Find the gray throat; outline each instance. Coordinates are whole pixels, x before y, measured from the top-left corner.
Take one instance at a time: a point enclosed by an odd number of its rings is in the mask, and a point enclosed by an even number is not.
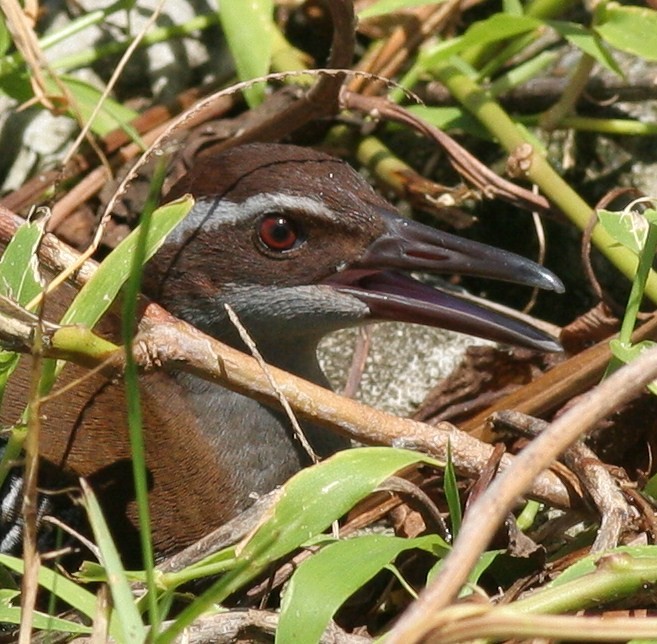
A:
[[[230,468],[235,488],[242,491],[236,510],[244,509],[257,497],[266,493],[285,482],[288,478],[311,462],[295,434],[288,416],[282,411],[272,409],[261,403],[190,374],[180,373],[175,378],[186,391],[186,397],[198,418],[199,424],[217,455],[219,462],[238,465]],[[325,387],[330,387],[317,361],[315,345],[301,352],[299,346],[292,351],[280,352],[289,358],[276,360],[277,366]],[[308,423],[301,423],[305,436],[317,454],[324,457],[348,446],[348,441],[327,430]]]

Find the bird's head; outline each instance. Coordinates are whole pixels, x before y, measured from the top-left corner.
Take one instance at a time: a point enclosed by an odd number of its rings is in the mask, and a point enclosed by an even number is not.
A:
[[[170,198],[189,193],[197,200],[189,215],[178,225],[149,266],[146,275],[146,291],[176,315],[220,339],[234,341],[234,332],[226,321],[225,302],[233,308],[266,356],[276,362],[276,354],[316,341],[330,331],[371,320],[401,320],[446,328],[502,342],[546,350],[559,350],[556,339],[523,320],[496,311],[451,292],[430,287],[412,278],[410,272],[451,273],[488,277],[562,292],[562,283],[550,271],[520,256],[433,229],[402,217],[391,204],[384,200],[346,163],[310,149],[278,144],[249,144],[200,161],[170,192]]]

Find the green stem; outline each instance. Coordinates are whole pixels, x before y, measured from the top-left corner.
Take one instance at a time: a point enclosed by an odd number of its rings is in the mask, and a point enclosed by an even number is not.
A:
[[[437,71],[438,78],[450,91],[500,142],[509,154],[514,154],[521,145],[531,143],[509,116],[481,87],[452,65],[445,65]],[[584,230],[589,224],[593,211],[586,203],[562,178],[541,155],[534,152],[531,164],[526,174],[529,180],[537,184],[543,192],[580,230]],[[618,245],[616,241],[600,226],[596,226],[592,235],[592,240],[597,249],[605,255],[614,266],[629,279],[633,279],[637,269],[638,261],[634,254]],[[646,281],[646,294],[652,301],[657,303],[657,274],[651,270]]]
[[[143,38],[139,46],[140,49],[175,38],[180,38],[188,36],[192,36],[196,33],[218,23],[218,17],[216,13],[196,16],[182,25],[173,25],[151,29],[147,35]],[[50,66],[53,70],[68,70],[92,65],[99,60],[108,56],[122,53],[130,44],[130,39],[117,42],[113,42],[84,51],[54,60]]]
[[[554,129],[568,115],[574,110],[577,102],[584,91],[596,61],[589,54],[582,54],[575,70],[571,76],[559,100],[546,110],[540,118],[540,126],[548,131]]]
[[[564,117],[554,129],[573,129],[579,131],[586,131],[613,135],[634,136],[652,136],[657,135],[657,124],[653,123],[644,123],[639,121],[628,119],[618,119],[598,118],[572,115]],[[529,116],[519,116],[515,117],[518,122],[528,126],[538,126],[540,121],[540,115],[533,115]]]
[[[595,570],[591,573],[580,576],[567,583],[557,584],[536,591],[524,598],[514,602],[513,609],[521,613],[553,614],[584,609],[594,604],[599,605],[607,601],[617,601],[624,597],[628,597],[657,581],[657,558],[634,556],[622,551],[606,554],[597,560]]]

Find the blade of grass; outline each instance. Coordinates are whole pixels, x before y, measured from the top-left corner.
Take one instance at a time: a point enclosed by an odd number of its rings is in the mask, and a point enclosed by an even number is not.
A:
[[[102,562],[107,569],[110,589],[117,616],[111,620],[110,631],[114,625],[114,638],[119,631],[118,641],[125,642],[145,642],[147,632],[136,606],[135,600],[116,548],[98,502],[89,485],[82,478],[80,482],[83,493],[83,500],[97,545],[102,555]]]
[[[133,256],[131,271],[127,282],[123,301],[122,328],[122,335],[125,348],[125,370],[124,377],[133,470],[138,511],[142,559],[145,571],[148,591],[148,604],[151,627],[151,634],[159,632],[160,619],[157,601],[155,573],[148,494],[147,470],[138,377],[138,370],[133,354],[133,343],[136,330],[138,300],[141,284],[143,268],[148,256],[148,239],[153,215],[166,175],[166,164],[163,158],[159,160],[151,184],[147,201],[143,210]]]

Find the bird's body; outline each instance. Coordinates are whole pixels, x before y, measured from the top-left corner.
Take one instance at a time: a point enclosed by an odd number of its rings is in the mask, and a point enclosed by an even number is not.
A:
[[[477,307],[415,282],[398,271],[451,271],[490,276],[558,290],[561,284],[547,271],[522,258],[434,231],[404,219],[343,162],[311,150],[286,145],[256,144],[230,150],[216,158],[207,159],[172,189],[171,198],[190,192],[197,201],[191,213],[174,231],[145,270],[145,292],[173,314],[237,348],[244,348],[235,327],[228,321],[224,304],[230,304],[268,362],[319,384],[327,385],[316,358],[317,343],[327,332],[373,319],[390,318],[444,326],[500,340],[553,350],[558,346],[549,336],[527,324]],[[156,372],[140,376],[154,544],[159,557],[171,554],[219,526],[260,495],[280,484],[309,462],[283,413],[189,374]],[[132,565],[138,560],[136,516],[122,382],[110,382],[98,373],[45,405],[41,441],[44,486],[51,488],[62,482],[86,476],[98,495],[125,560]],[[11,381],[1,421],[15,422],[23,410],[28,374],[21,370]],[[314,428],[307,428],[311,444],[323,457],[344,446],[344,440]],[[9,529],[4,510],[0,514],[0,549]],[[81,376],[83,368],[68,366],[68,380]],[[117,323],[109,317],[103,324],[111,336]]]

